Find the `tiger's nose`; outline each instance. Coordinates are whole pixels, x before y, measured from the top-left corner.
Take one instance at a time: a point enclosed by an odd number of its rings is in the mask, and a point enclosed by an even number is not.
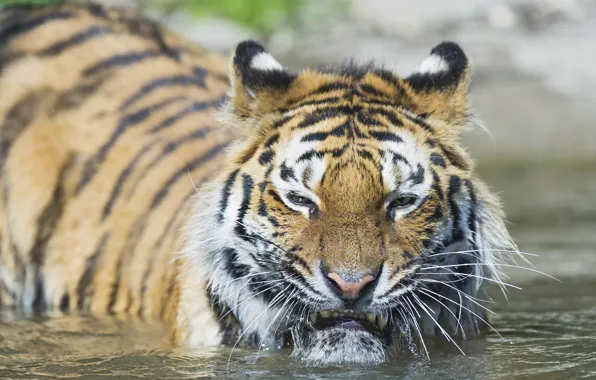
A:
[[[339,295],[344,299],[354,300],[362,296],[362,289],[368,284],[372,282],[375,278],[371,275],[365,275],[356,280],[352,275],[349,282],[336,273],[334,272],[327,274],[328,278],[339,291]]]

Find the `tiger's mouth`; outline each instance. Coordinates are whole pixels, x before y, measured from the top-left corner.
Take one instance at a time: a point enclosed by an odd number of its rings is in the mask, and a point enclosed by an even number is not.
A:
[[[388,325],[387,320],[385,317],[371,313],[360,312],[349,309],[335,310],[334,309],[321,311],[310,313],[310,321],[314,330],[324,330],[334,328],[338,328],[358,330],[362,330],[378,336],[383,335]]]
[[[373,364],[386,361],[391,347],[394,333],[394,327],[384,316],[347,309],[330,309],[310,313],[306,319],[294,324],[290,329],[293,343],[293,351],[292,356],[312,365],[322,365],[348,363]]]

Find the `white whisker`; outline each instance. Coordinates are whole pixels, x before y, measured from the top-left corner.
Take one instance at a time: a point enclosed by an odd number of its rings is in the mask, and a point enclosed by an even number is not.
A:
[[[256,363],[256,361],[257,361],[267,333],[279,315],[284,309],[285,305],[290,301],[297,292],[297,290],[294,290],[286,299],[286,300],[279,310],[275,315],[271,322],[268,326],[263,334],[263,336],[260,341],[256,357],[254,362]],[[280,292],[280,293],[285,292],[289,287],[289,285]],[[275,333],[273,336],[275,340]]]
[[[503,340],[505,341],[505,340],[499,332],[489,323],[487,321],[471,310],[469,308],[462,306],[462,308],[478,318],[478,319],[484,323],[493,331]],[[432,291],[428,289],[419,289],[419,291],[423,293],[428,295],[427,292],[429,292],[450,302],[457,304],[456,302],[451,299],[440,294]]]
[[[436,265],[423,267],[419,270],[438,269],[449,268],[453,267],[454,268],[466,266],[499,266],[526,270],[543,275],[559,282],[561,282],[560,280],[550,275],[535,269],[516,265],[496,263],[492,264],[474,263],[464,263],[462,264]]]
[[[422,310],[426,313],[440,330],[447,340],[450,342],[465,356],[465,352],[459,347],[455,341],[438,322],[431,314],[428,309],[428,306],[423,303],[416,295],[415,293],[411,293],[417,303],[421,306]],[[434,311],[431,310],[433,313],[434,315]]]
[[[470,274],[464,273],[457,273],[451,272],[454,276],[471,277],[480,279],[499,284],[516,289],[520,290],[524,290],[522,288],[502,281],[489,278],[477,275]],[[448,273],[424,273],[427,275],[446,275],[450,273]]]
[[[243,331],[238,338],[232,348],[228,359],[227,368],[227,372],[229,372],[229,368],[232,355],[235,348],[241,340],[244,335],[248,332],[250,327],[278,302],[277,301],[276,299],[283,293],[279,293],[259,315],[247,326],[243,329]]]

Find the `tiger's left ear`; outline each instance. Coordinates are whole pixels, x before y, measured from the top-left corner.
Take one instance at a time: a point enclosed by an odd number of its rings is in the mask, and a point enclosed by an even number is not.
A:
[[[249,40],[240,43],[236,48],[230,62],[230,80],[232,88],[231,99],[233,111],[237,116],[244,117],[256,116],[274,108],[281,100],[296,77],[296,74],[292,73],[285,68],[257,42]]]
[[[459,45],[453,42],[442,42],[432,49],[429,56],[423,61],[418,70],[405,79],[416,95],[414,101],[417,111],[453,124],[464,123],[468,112],[467,94],[471,75],[471,65],[466,55]]]

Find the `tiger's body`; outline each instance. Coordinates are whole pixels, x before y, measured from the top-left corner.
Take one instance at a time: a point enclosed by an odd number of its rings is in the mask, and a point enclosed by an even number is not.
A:
[[[58,7],[4,9],[0,14],[0,216],[0,304],[30,312],[83,310],[96,314],[133,314],[167,323],[177,344],[192,346],[211,345],[244,340],[247,344],[277,346],[293,340],[294,354],[314,363],[339,362],[377,362],[385,360],[400,335],[475,334],[484,318],[476,299],[485,297],[487,281],[499,282],[499,250],[515,248],[505,228],[498,202],[475,176],[471,160],[459,144],[458,134],[471,121],[466,96],[470,68],[463,52],[454,43],[439,44],[417,73],[405,79],[375,67],[346,66],[337,70],[289,73],[255,42],[240,43],[232,59],[229,86],[227,58],[200,49],[130,11],[67,3]],[[223,103],[223,127],[215,121],[215,114]]]
[[[1,66],[0,99],[2,155],[2,226],[1,274],[3,286],[0,292],[2,306],[19,306],[28,311],[41,311],[49,308],[90,310],[94,313],[131,313],[158,318],[168,311],[169,298],[173,297],[176,271],[171,254],[181,249],[178,233],[187,218],[193,189],[188,175],[200,182],[221,170],[224,149],[233,138],[233,134],[216,126],[212,116],[227,90],[227,59],[196,48],[128,11],[71,5],[54,8],[26,10],[18,8],[4,11],[0,23]]]

